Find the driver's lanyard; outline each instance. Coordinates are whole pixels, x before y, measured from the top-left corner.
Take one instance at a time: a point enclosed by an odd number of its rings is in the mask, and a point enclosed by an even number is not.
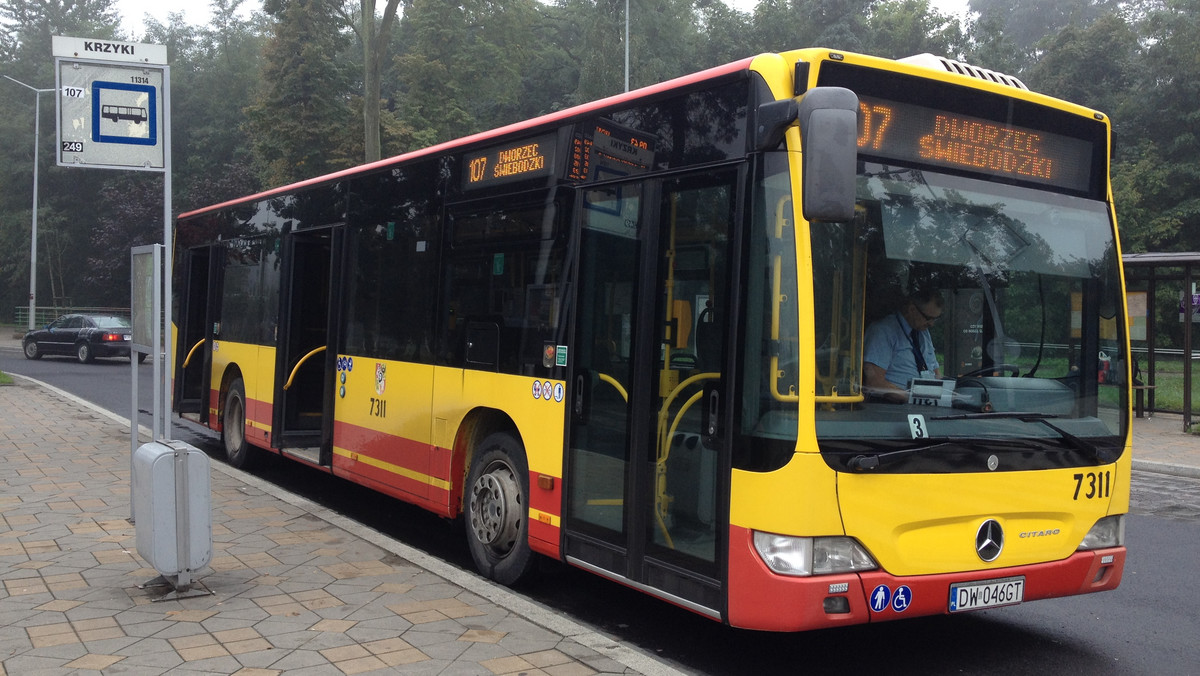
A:
[[[911,345],[918,373],[923,373],[928,370],[926,361],[920,346],[920,332],[913,328],[908,335],[908,339]],[[897,313],[896,319],[903,332],[904,326],[900,316]]]

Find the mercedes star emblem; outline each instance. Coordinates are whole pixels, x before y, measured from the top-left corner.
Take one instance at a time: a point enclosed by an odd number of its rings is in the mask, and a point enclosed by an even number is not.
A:
[[[1004,535],[1002,527],[995,519],[988,519],[979,528],[975,540],[976,549],[979,556],[984,562],[991,562],[997,559],[1004,547]]]

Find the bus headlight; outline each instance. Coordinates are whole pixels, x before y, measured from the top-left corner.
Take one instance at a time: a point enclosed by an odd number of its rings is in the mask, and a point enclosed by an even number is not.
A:
[[[755,549],[766,565],[774,572],[781,575],[804,576],[851,572],[875,569],[877,565],[861,544],[851,537],[794,537],[755,531],[753,537]]]
[[[1125,538],[1125,514],[1104,517],[1097,522],[1085,536],[1078,547],[1079,551],[1112,547],[1123,546]]]

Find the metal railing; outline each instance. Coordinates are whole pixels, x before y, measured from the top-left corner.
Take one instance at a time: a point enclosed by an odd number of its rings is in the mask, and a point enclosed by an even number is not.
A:
[[[34,316],[34,327],[43,327],[62,315],[78,313],[114,315],[123,317],[127,319],[131,316],[130,308],[126,307],[121,308],[115,307],[85,307],[63,306],[54,307],[42,306],[36,306]],[[14,326],[22,329],[28,327],[29,308],[25,305],[14,308]]]

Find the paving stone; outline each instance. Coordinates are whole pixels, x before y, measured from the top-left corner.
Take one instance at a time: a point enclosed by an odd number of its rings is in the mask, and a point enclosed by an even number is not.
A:
[[[338,676],[363,673],[388,674],[495,675],[487,666],[555,676],[588,676],[598,663],[622,673],[618,664],[541,627],[396,555],[241,479],[234,470],[211,472],[213,560],[197,576],[197,587],[214,592],[210,595],[159,601],[169,588],[138,588],[160,575],[137,555],[137,527],[129,522],[128,429],[72,400],[24,381],[0,391],[0,506],[0,676],[17,674],[120,673],[143,675]]]

